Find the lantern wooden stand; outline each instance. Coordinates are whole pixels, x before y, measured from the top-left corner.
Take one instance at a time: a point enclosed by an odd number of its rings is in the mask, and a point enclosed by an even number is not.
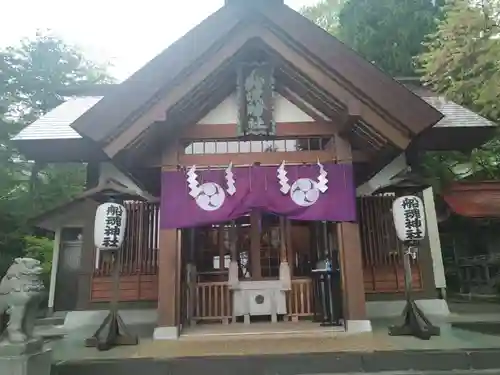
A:
[[[405,293],[406,297],[406,305],[403,311],[404,324],[397,326],[393,326],[389,327],[389,336],[413,336],[424,340],[428,340],[433,336],[440,336],[440,328],[433,325],[428,319],[420,308],[416,304],[412,296],[412,277],[410,256],[411,256],[411,248],[417,248],[417,243],[408,242],[404,245],[405,250],[403,255],[404,269]]]
[[[119,249],[113,253],[113,293],[110,305],[109,313],[100,326],[91,338],[86,339],[85,344],[86,347],[95,347],[100,351],[110,350],[112,348],[116,346],[137,345],[139,341],[137,336],[131,334],[118,312],[119,286],[119,278],[121,258],[121,250]]]

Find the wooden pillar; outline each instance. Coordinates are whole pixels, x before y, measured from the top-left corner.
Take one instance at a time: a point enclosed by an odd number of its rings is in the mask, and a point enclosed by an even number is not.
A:
[[[291,274],[292,274],[290,266],[288,259],[288,249],[290,245],[287,233],[287,223],[288,219],[280,215],[279,221],[280,229],[280,260],[279,277],[282,284],[283,289],[287,290],[291,290]]]
[[[295,265],[295,255],[293,247],[292,236],[292,223],[290,219],[286,219],[286,238],[288,257],[288,261],[290,269],[290,275],[292,279],[294,275]]]
[[[288,258],[287,249],[288,245],[287,241],[286,220],[287,220],[285,217],[281,216],[279,217],[280,233],[280,262],[288,262]]]
[[[237,240],[237,234],[236,221],[230,221],[229,233],[230,255],[230,263],[228,273],[228,281],[230,288],[234,288],[238,286],[239,280],[239,265],[238,261]]]
[[[158,326],[155,330],[154,339],[177,339],[179,335],[180,313],[180,268],[180,230],[172,229],[161,229],[159,243],[158,274]]]
[[[364,287],[361,243],[359,227],[358,223],[343,222],[337,224],[337,232],[341,270],[343,288],[344,316],[347,321],[362,321],[366,320],[365,292]],[[352,163],[352,154],[350,144],[340,136],[335,135],[335,149],[340,163]],[[365,329],[360,327],[360,331]],[[349,330],[349,322],[347,327]]]
[[[359,225],[356,223],[339,223],[337,226],[337,233],[339,245],[341,270],[343,289],[344,315],[346,320],[366,320],[365,294],[363,275],[361,242],[359,231]]]
[[[52,315],[54,311],[55,292],[56,288],[56,282],[58,270],[58,266],[60,254],[61,240],[61,235],[63,228],[61,227],[57,227],[54,237],[53,246],[52,264],[50,282],[49,286],[48,307],[48,311],[49,315]]]
[[[250,220],[251,226],[250,231],[251,245],[249,257],[250,261],[251,272],[251,276],[252,280],[258,280],[262,278],[261,274],[260,253],[261,236],[260,229],[260,221],[262,218],[260,212],[252,211],[250,215]]]

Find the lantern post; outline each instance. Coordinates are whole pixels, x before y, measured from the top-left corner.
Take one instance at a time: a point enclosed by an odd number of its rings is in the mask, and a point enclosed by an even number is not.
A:
[[[440,328],[433,325],[418,306],[412,296],[412,281],[411,260],[417,258],[421,240],[425,239],[426,226],[424,205],[421,198],[415,195],[429,185],[422,181],[421,177],[416,174],[408,167],[404,172],[392,178],[390,184],[377,190],[374,194],[389,193],[395,194],[396,198],[393,204],[392,211],[397,236],[403,242],[402,255],[403,260],[406,304],[402,314],[404,320],[403,324],[389,327],[389,336],[413,336],[427,341],[433,336],[440,336]]]
[[[100,256],[100,252],[108,254],[112,260],[112,273],[113,292],[109,307],[109,312],[105,319],[91,338],[86,339],[85,344],[88,347],[95,347],[101,351],[110,349],[115,346],[130,345],[138,345],[138,337],[130,333],[119,313],[118,309],[119,291],[119,281],[122,252],[122,246],[126,228],[127,218],[126,208],[114,197],[110,195],[107,202],[102,204],[97,208],[94,229],[94,239],[97,255]]]

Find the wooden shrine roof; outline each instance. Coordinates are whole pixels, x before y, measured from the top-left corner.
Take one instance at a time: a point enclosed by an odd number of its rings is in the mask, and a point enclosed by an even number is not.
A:
[[[152,60],[122,84],[113,95],[106,96],[90,110],[75,121],[72,125],[77,132],[104,145],[133,124],[141,114],[146,111],[195,72],[210,56],[224,48],[226,42],[250,25],[268,30],[275,36],[319,67],[333,76],[340,86],[374,109],[378,115],[394,123],[402,133],[412,137],[441,120],[441,114],[399,83],[387,76],[372,64],[366,61],[342,43],[293,10],[277,1],[273,2],[248,2],[230,1],[220,9]],[[332,100],[332,94],[327,92],[322,94]],[[300,78],[302,83],[306,77],[291,77]],[[225,80],[231,80],[230,76],[226,75]],[[248,35],[253,39],[260,36]],[[218,75],[218,83],[223,75]],[[295,61],[287,61],[293,65]]]

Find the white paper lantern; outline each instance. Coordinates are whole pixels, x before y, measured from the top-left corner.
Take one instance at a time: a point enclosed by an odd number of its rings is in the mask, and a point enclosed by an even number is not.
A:
[[[115,250],[121,247],[123,241],[126,228],[126,224],[127,214],[126,209],[123,205],[115,203],[104,203],[97,208],[95,220],[94,233],[94,239],[95,247],[100,250]]]
[[[424,239],[426,230],[424,206],[422,200],[416,196],[404,196],[396,199],[393,204],[392,209],[393,217],[396,231],[398,238],[402,241],[418,241]]]

